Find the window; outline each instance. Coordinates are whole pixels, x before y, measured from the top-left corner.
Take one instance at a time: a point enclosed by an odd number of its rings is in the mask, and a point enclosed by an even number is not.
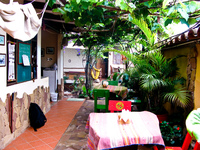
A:
[[[113,64],[122,64],[122,55],[118,53],[114,52],[113,53]]]

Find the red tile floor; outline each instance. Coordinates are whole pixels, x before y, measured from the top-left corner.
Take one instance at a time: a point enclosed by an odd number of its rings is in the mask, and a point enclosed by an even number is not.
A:
[[[47,113],[45,115],[47,119],[47,121],[45,125],[37,130],[37,132],[34,131],[32,127],[28,127],[25,131],[7,146],[4,150],[53,150],[54,148],[65,131],[73,118],[81,106],[83,102],[84,101],[67,101],[66,102],[67,98],[65,98],[61,100],[52,105],[51,110]]]

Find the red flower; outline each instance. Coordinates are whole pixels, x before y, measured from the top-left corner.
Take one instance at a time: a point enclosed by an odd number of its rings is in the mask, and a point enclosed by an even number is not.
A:
[[[177,127],[177,130],[180,130],[180,127]]]

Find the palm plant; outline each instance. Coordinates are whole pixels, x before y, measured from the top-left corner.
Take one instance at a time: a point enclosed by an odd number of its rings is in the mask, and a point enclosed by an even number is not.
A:
[[[159,52],[152,52],[154,53],[149,53],[145,55],[141,56],[138,57],[137,61],[135,61],[135,66],[133,70],[131,71],[135,71],[130,74],[131,79],[135,82],[134,90],[136,90],[141,93],[142,91],[143,98],[147,100],[148,103],[147,108],[150,110],[155,111],[158,113],[164,110],[163,108],[163,104],[168,101],[168,102],[175,103],[181,107],[185,107],[189,102],[190,98],[189,93],[185,88],[185,82],[184,78],[180,77],[179,76],[178,72],[179,70],[176,63],[176,59],[181,56],[174,57],[176,58],[167,59]]]

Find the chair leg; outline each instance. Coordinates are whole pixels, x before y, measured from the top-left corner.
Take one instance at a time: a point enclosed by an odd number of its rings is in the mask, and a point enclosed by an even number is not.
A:
[[[187,133],[184,141],[182,146],[182,150],[188,150],[188,148],[192,139],[192,138],[189,133]]]

